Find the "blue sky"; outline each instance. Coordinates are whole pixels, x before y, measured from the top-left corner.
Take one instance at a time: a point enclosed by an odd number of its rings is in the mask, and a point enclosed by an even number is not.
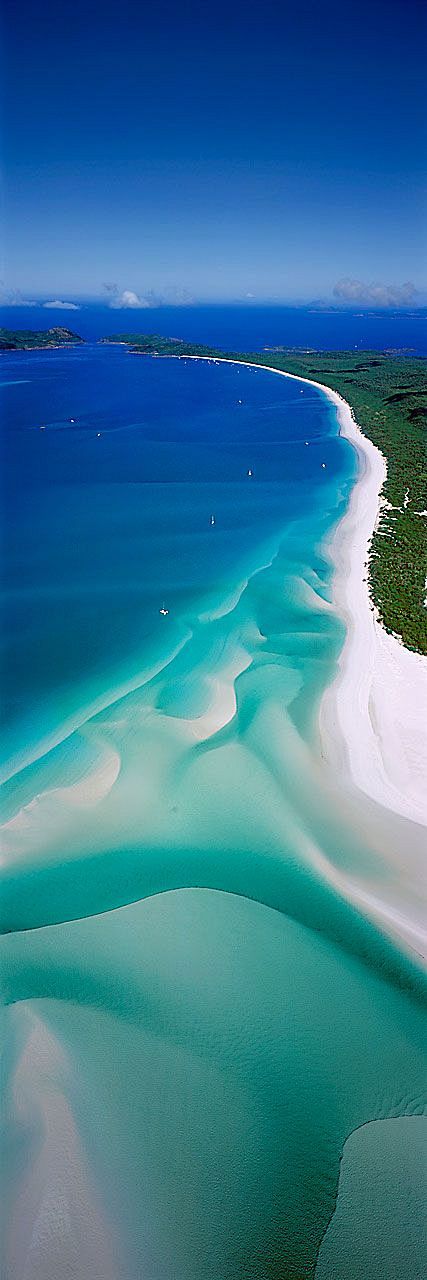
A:
[[[424,298],[426,289],[423,176],[426,135],[423,75],[425,48],[421,3],[377,0],[344,3],[280,2],[198,4],[64,0],[35,5],[33,0],[5,0],[3,28],[3,145],[5,220],[5,263],[2,273],[7,292],[55,299],[100,293],[110,284],[109,300],[162,298],[302,300],[331,295],[337,282],[344,280],[340,297],[360,301],[373,282],[385,286],[413,282]]]

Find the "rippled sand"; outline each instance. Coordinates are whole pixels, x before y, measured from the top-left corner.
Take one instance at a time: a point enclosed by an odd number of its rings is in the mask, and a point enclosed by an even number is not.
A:
[[[331,566],[327,542],[319,546],[319,524],[305,516],[259,552],[259,567],[229,582],[229,592],[187,615],[169,648],[137,676],[103,689],[102,697],[56,730],[8,780],[5,811],[2,968],[8,1006],[4,1146],[11,1174],[6,1205],[5,1280],[225,1280],[344,1280],[354,1252],[357,1280],[371,1280],[360,1221],[365,1212],[386,1261],[391,1187],[395,1196],[395,1276],[401,1280],[412,1237],[395,1172],[399,1145],[405,1150],[405,1187],[414,1199],[421,1174],[418,1139],[425,1081],[423,1046],[425,984],[416,953],[389,935],[384,909],[415,910],[415,880],[423,830],[355,789],[323,756],[318,724],[323,692],[335,673],[345,631],[331,603]],[[383,908],[382,926],[365,909],[375,896]],[[399,1137],[377,1126],[417,1124]]]

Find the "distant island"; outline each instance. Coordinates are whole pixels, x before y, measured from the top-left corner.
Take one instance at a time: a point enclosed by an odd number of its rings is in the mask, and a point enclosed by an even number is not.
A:
[[[128,345],[130,353],[162,357],[229,359],[270,367],[326,384],[341,395],[350,405],[359,428],[381,451],[387,461],[387,477],[381,497],[380,513],[371,542],[368,575],[372,601],[386,630],[399,636],[407,647],[423,654],[427,653],[427,617],[425,605],[425,585],[427,566],[425,522],[427,478],[426,469],[427,369],[425,360],[374,351],[319,352],[277,347],[249,353],[228,352],[177,338],[167,338],[157,335],[120,334],[100,339],[104,342]]]
[[[202,344],[197,344],[178,338],[163,337],[159,335],[118,334],[104,337],[99,340],[101,344],[127,345],[132,353],[156,356],[199,356],[203,358],[225,358],[231,354],[226,351],[212,348]],[[235,355],[235,359],[250,359],[243,355]]]
[[[16,331],[0,327],[0,351],[44,349],[52,349],[64,346],[84,343],[84,339],[66,327],[59,326],[43,331],[22,330]]]
[[[361,432],[381,451],[387,461],[387,476],[382,492],[377,525],[371,540],[368,573],[371,598],[385,630],[400,637],[408,649],[427,654],[427,617],[425,605],[425,584],[427,569],[425,525],[427,478],[425,430],[427,415],[427,372],[425,360],[397,353],[370,351],[317,351],[280,347],[265,348],[262,352],[230,352],[181,339],[152,335],[124,333],[100,338],[101,343],[126,345],[130,353],[155,357],[196,358],[239,361],[272,368],[325,384],[349,403]],[[50,349],[82,343],[83,338],[63,326],[40,331],[0,329],[0,351]]]

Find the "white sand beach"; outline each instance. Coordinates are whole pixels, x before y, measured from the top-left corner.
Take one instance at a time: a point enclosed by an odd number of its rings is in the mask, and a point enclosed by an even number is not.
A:
[[[295,726],[286,719],[286,698],[281,691],[276,709],[284,714],[276,744],[284,779],[293,776],[297,742],[301,778],[317,779],[320,805],[324,787],[346,823],[362,832],[362,847],[367,837],[370,851],[369,861],[341,863],[320,836],[319,843],[303,841],[304,855],[322,879],[381,925],[382,929],[420,954],[427,955],[427,940],[420,897],[425,863],[421,849],[426,814],[422,778],[427,754],[427,733],[424,714],[427,703],[427,660],[406,650],[399,640],[387,634],[376,618],[366,581],[369,544],[378,514],[386,467],[381,453],[360,433],[349,405],[334,391],[312,379],[296,378],[320,390],[336,406],[340,431],[358,452],[359,473],[345,514],[335,529],[326,548],[335,567],[332,604],[316,596],[316,608],[337,610],[345,622],[346,636],[338,661],[338,672],[321,697],[317,741],[310,746],[295,735]],[[237,709],[236,688],[262,638],[260,633],[230,636],[228,645],[206,655],[191,651],[192,635],[190,624],[173,651],[176,656],[188,643],[191,680],[198,662],[203,690],[202,705],[186,708],[185,700],[170,704],[167,688],[165,708],[148,698],[142,708],[139,729],[151,756],[154,738],[153,775],[146,769],[147,794],[158,795],[163,784],[160,769],[163,758],[156,736],[164,726],[166,750],[170,731],[172,751],[207,741],[233,719]],[[31,841],[44,857],[47,820],[53,849],[65,847],[76,811],[96,809],[116,786],[121,770],[121,742],[117,746],[113,714],[113,733],[107,749],[102,740],[99,758],[69,786],[60,771],[49,787],[28,800],[5,824],[4,835],[8,855],[17,867]],[[246,586],[243,581],[220,608],[214,606],[198,619],[204,623],[233,610]],[[117,688],[100,702],[113,708],[123,694],[144,687],[147,672]],[[150,669],[150,676],[164,672],[166,683],[171,660],[170,653]],[[292,379],[291,373],[252,363],[253,370],[262,368]],[[310,601],[313,588],[301,578],[301,592]],[[158,839],[159,809],[157,802],[151,816]],[[310,803],[303,791],[300,797],[303,816]],[[126,792],[126,824],[129,820],[129,798]],[[110,838],[113,815],[110,811],[107,826]],[[141,791],[138,763],[136,795]],[[143,826],[146,831],[148,818],[144,808]],[[133,820],[143,821],[139,809]],[[248,364],[223,358],[225,363]],[[90,714],[101,709],[98,702]]]
[[[343,873],[317,853],[313,859],[326,879],[365,914],[372,916],[383,930],[423,958],[427,958],[427,936],[423,898],[425,863],[419,838],[420,826],[427,825],[427,790],[425,786],[427,759],[427,659],[405,648],[400,639],[387,633],[380,623],[370,597],[367,575],[370,541],[379,515],[382,489],[386,476],[386,461],[380,451],[360,432],[349,403],[325,384],[266,366],[253,366],[317,387],[336,406],[340,432],[357,450],[359,470],[347,510],[333,534],[329,550],[334,564],[333,603],[346,625],[346,636],[339,660],[338,675],[324,693],[320,708],[319,725],[322,757],[339,784],[356,797],[361,792],[391,813],[410,821],[406,834],[402,834],[401,852],[390,850],[390,884],[375,885],[375,862],[372,882]]]
[[[359,429],[350,406],[339,394],[324,384],[264,365],[216,357],[216,362],[239,363],[278,374],[319,388],[337,408],[340,432],[356,449],[359,461],[359,477],[353,489],[348,510],[336,530],[331,547],[336,569],[334,580],[334,601],[346,624],[347,633],[340,659],[338,677],[325,693],[321,707],[320,724],[324,756],[340,773],[377,802],[414,821],[427,824],[427,799],[425,781],[427,758],[427,659],[404,648],[402,641],[387,633],[377,619],[370,598],[366,574],[370,541],[379,512],[381,491],[386,475],[386,462],[382,454]]]
[[[370,599],[367,577],[368,547],[378,517],[380,493],[386,476],[386,463],[381,453],[359,430],[348,405],[336,393],[328,392],[337,405],[341,433],[354,444],[359,456],[359,477],[352,493],[348,510],[337,530],[331,547],[336,567],[334,596],[347,625],[346,640],[342,651],[338,676],[323,700],[321,726],[327,756],[349,772],[356,785],[385,806],[417,822],[427,823],[427,800],[425,782],[427,755],[427,660],[408,650],[398,638],[387,633],[377,618]],[[346,742],[346,755],[343,762],[339,738]]]

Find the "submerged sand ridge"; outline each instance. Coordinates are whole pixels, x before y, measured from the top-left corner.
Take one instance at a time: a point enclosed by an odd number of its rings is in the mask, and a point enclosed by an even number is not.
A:
[[[407,938],[418,952],[422,946],[418,877],[421,832],[415,824],[395,818],[349,788],[348,793],[319,753],[315,701],[304,693],[310,664],[304,655],[304,671],[287,657],[288,642],[293,649],[295,613],[289,619],[289,640],[275,631],[281,607],[279,602],[287,556],[282,548],[270,565],[252,576],[230,610],[199,623],[174,658],[136,690],[114,700],[70,737],[65,760],[53,750],[39,766],[52,781],[49,788],[31,797],[3,828],[5,863],[3,910],[7,928],[26,929],[107,910],[147,895],[196,883],[249,896],[310,921],[317,892],[330,902],[322,925],[326,930],[335,914],[335,894],[366,912],[368,906],[389,932]],[[334,618],[320,593],[317,613],[313,612],[313,586],[307,596],[305,579],[296,579],[293,589],[301,637],[305,625],[314,676]],[[68,758],[75,764],[82,755],[82,773],[71,786],[64,785]],[[247,869],[248,828],[251,832],[251,876]],[[305,899],[303,885],[309,872],[312,898]],[[346,945],[352,945],[353,927],[349,917]],[[299,705],[300,728],[294,720]]]
[[[352,594],[340,603],[339,583],[344,581],[346,522],[307,560],[309,513],[305,511],[225,602],[186,618],[179,646],[127,687],[115,686],[9,783],[10,811],[5,836],[4,916],[3,973],[15,1038],[11,1044],[9,1127],[12,1214],[7,1280],[55,1274],[59,1247],[76,1280],[86,1280],[93,1256],[115,1280],[172,1276],[179,1280],[265,1280],[266,1273],[288,1280],[311,1280],[330,1249],[340,1256],[342,1223],[351,1225],[347,1182],[339,1183],[341,1154],[362,1126],[420,1116],[424,1093],[422,943],[418,880],[424,831],[413,810],[417,793],[412,730],[405,738],[412,792],[390,773],[372,664],[352,706],[354,634],[363,611]],[[372,474],[361,470],[355,490],[368,499],[359,554],[365,556],[374,503]],[[377,633],[366,592],[364,654]],[[73,1152],[69,1177],[61,1179],[60,1135]],[[387,1217],[376,1183],[378,1218]],[[330,555],[337,566],[331,590]]]
[[[115,1241],[112,1275],[131,1280],[145,1267],[148,1274],[175,1272],[179,1279],[250,1274],[261,1280],[273,1255],[277,1275],[313,1277],[317,1253],[335,1210],[341,1151],[351,1132],[376,1118],[419,1115],[423,1104],[422,1012],[416,1000],[367,966],[284,914],[230,893],[187,890],[160,895],[99,917],[10,937],[6,951],[5,981],[48,1028],[43,1041],[66,1046],[67,1058],[58,1081],[54,1055],[47,1072],[34,1071],[34,1039],[20,1057],[26,1007],[21,1002],[13,1011],[17,1036],[17,1081],[26,1080],[26,1115],[20,1117],[29,1169],[37,1173],[37,1213],[20,1236],[18,1258],[37,1258],[37,1275],[52,1275],[51,1263],[65,1239],[78,1280],[87,1276],[87,1260],[98,1236]],[[73,1163],[60,1183],[52,1177],[58,1166],[57,1134],[70,1132],[70,1109],[81,1138],[73,1137]],[[34,1196],[34,1176],[17,1171],[21,1207],[28,1213]],[[24,1274],[13,1265],[13,1240],[8,1280]],[[386,1211],[377,1191],[377,1213],[382,1220]],[[345,1197],[337,1219],[339,1243]]]
[[[336,570],[334,581],[334,600],[346,621],[347,635],[340,659],[340,671],[333,687],[325,692],[322,722],[326,752],[335,763],[343,757],[343,738],[349,774],[357,785],[381,803],[417,821],[427,822],[425,771],[427,756],[427,660],[418,654],[412,654],[397,640],[386,633],[376,619],[370,601],[366,572],[370,540],[377,520],[381,492],[386,476],[386,464],[383,455],[359,430],[350,406],[338,393],[321,383],[266,366],[261,366],[268,371],[320,389],[336,407],[340,431],[356,448],[359,459],[359,477],[351,495],[349,508],[335,533],[332,549]],[[332,696],[334,709],[325,709]]]

